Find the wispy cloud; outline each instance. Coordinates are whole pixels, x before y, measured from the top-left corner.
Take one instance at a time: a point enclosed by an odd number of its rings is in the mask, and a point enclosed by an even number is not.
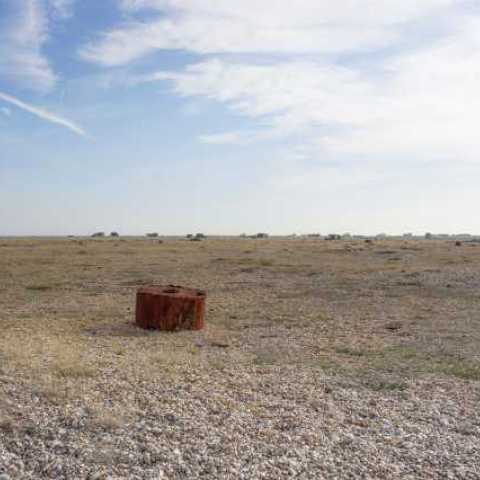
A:
[[[221,145],[248,145],[260,141],[272,140],[281,137],[284,132],[278,131],[272,128],[264,128],[262,129],[255,129],[239,131],[227,131],[219,133],[203,134],[197,136],[197,140],[203,143]]]
[[[478,10],[465,9],[466,2],[451,0],[367,0],[361,1],[297,0],[293,10],[288,3],[278,0],[245,0],[241,2],[220,2],[212,0],[118,0],[129,22],[112,29],[80,51],[85,59],[107,66],[127,64],[156,50],[181,49],[201,55],[198,61],[179,70],[169,72],[161,71],[132,75],[130,85],[170,80],[175,93],[183,97],[198,97],[222,103],[235,114],[249,118],[253,123],[243,131],[210,132],[196,137],[200,142],[214,144],[246,144],[261,140],[286,139],[302,146],[312,159],[354,158],[364,161],[368,158],[388,159],[399,164],[406,159],[420,162],[433,159],[476,159],[480,148],[475,122],[480,102],[475,72],[480,61],[480,18]],[[156,10],[162,15],[147,21],[137,21],[136,12],[146,8]]]
[[[311,158],[375,158],[397,162],[407,159],[419,162],[444,159],[476,160],[480,149],[480,141],[475,128],[475,121],[480,103],[477,80],[471,73],[480,62],[480,19],[464,22],[458,32],[433,45],[410,52],[403,52],[376,65],[383,74],[374,76],[367,68],[341,66],[317,61],[291,61],[253,64],[222,59],[214,59],[192,65],[180,72],[161,72],[145,77],[145,81],[168,79],[172,82],[176,93],[186,97],[202,97],[222,103],[235,114],[247,117],[256,123],[256,132],[270,128],[272,135],[248,137],[258,140],[287,137],[298,138]],[[201,141],[209,143],[240,143],[245,140],[238,131],[199,136]]]
[[[13,84],[41,92],[46,92],[52,89],[57,82],[57,78],[48,60],[41,51],[48,38],[48,22],[44,4],[37,0],[20,0],[16,3],[11,2],[11,13],[2,19],[3,27],[0,33],[0,76],[8,80]]]
[[[49,0],[49,3],[55,14],[60,18],[65,19],[71,17],[73,13],[74,4],[75,0]]]
[[[215,134],[208,134],[200,135],[197,137],[200,142],[210,144],[219,144],[217,145],[226,144],[241,144],[245,142],[244,135],[243,137],[242,132],[233,131],[231,132],[227,132]]]
[[[1,107],[0,110],[0,111],[3,115],[7,116],[7,117],[11,115],[11,110],[9,108],[5,107]]]
[[[42,93],[50,92],[58,82],[58,77],[54,70],[45,53],[44,48],[50,38],[50,33],[52,22],[65,19],[72,15],[74,0],[6,0],[5,14],[0,22],[0,78],[9,81],[16,86],[27,88]]]
[[[0,99],[6,102],[32,114],[42,119],[52,123],[60,125],[83,137],[87,138],[88,136],[85,130],[74,122],[41,108],[26,103],[17,98],[2,92],[0,92]]]
[[[329,0],[296,0],[293,9],[289,2],[274,0],[245,0],[238,2],[199,0],[121,0],[120,5],[127,15],[131,15],[125,23],[105,33],[97,40],[83,47],[80,53],[84,59],[104,65],[110,66],[126,64],[156,50],[167,49],[180,49],[202,54],[232,53],[317,54],[338,54],[344,52],[363,52],[373,49],[381,49],[393,44],[401,38],[405,24],[433,15],[452,4],[455,0],[374,0],[364,1],[338,0],[333,3]],[[135,13],[145,8],[157,10],[163,16],[155,16],[148,22],[136,20]]]

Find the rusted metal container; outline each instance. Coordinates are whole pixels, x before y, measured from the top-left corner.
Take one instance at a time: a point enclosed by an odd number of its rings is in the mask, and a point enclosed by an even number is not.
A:
[[[205,317],[205,308],[206,292],[201,290],[186,288],[174,285],[162,286],[142,287],[137,291],[136,302],[136,324],[142,328],[168,331],[183,330],[200,330],[204,327]]]

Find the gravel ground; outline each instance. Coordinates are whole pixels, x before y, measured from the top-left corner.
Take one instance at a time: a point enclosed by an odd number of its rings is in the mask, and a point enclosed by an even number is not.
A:
[[[431,251],[418,244],[388,243],[366,249],[360,242],[349,244],[277,242],[256,243],[252,254],[243,243],[176,242],[171,246],[127,242],[123,244],[90,243],[88,254],[75,255],[71,245],[37,243],[8,246],[10,254],[16,247],[16,257],[0,257],[0,323],[3,333],[0,343],[0,480],[62,479],[480,479],[480,391],[478,291],[480,266],[475,249],[434,244]],[[170,281],[208,289],[208,328],[204,331],[169,334],[141,331],[131,323],[135,286]]]
[[[326,377],[319,372],[299,373],[295,368],[267,371],[229,368],[215,375],[206,375],[201,372],[184,372],[180,378],[140,384],[118,383],[114,400],[130,418],[108,417],[96,422],[92,411],[78,402],[47,406],[35,393],[19,389],[14,379],[1,378],[15,418],[12,425],[3,425],[0,434],[0,479],[30,479],[47,478],[70,479],[127,479],[240,478],[244,479],[317,478],[401,478],[480,479],[480,436],[479,387],[448,380],[422,380],[410,384],[407,393],[380,394],[340,379]]]

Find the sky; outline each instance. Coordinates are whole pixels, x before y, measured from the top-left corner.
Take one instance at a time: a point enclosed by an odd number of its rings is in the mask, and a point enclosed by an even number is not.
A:
[[[154,231],[167,235],[191,233],[232,234],[267,232],[272,234],[333,233],[479,233],[480,175],[480,1],[469,0],[101,0],[0,0],[0,235],[81,235],[99,231],[138,234]]]

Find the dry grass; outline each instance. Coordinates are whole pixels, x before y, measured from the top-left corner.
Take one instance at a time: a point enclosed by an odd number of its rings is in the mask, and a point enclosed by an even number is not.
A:
[[[88,425],[90,429],[99,429],[107,431],[112,431],[121,428],[125,425],[126,421],[124,417],[122,412],[114,411],[114,410],[105,408],[105,407],[98,406],[92,410],[90,418]]]
[[[135,238],[122,241],[107,239],[2,240],[0,260],[0,351],[1,369],[32,385],[46,399],[57,402],[98,390],[100,396],[113,394],[104,388],[112,377],[146,381],[183,374],[191,369],[222,370],[241,365],[246,368],[270,370],[275,368],[320,369],[331,374],[361,376],[372,389],[401,392],[405,384],[404,378],[422,375],[446,375],[464,380],[480,380],[478,301],[480,260],[477,249],[467,245],[453,247],[447,242],[379,242],[366,246],[361,242],[324,242],[316,240],[288,240],[212,239],[199,243],[168,239],[163,244]],[[203,332],[180,332],[175,335],[137,330],[133,323],[136,286],[151,283],[176,283],[208,290],[207,330]],[[388,379],[372,383],[367,377],[373,372],[388,375]],[[105,425],[111,423],[105,413]]]
[[[0,430],[4,431],[5,432],[12,432],[14,429],[14,422],[13,418],[9,416],[4,413],[0,413]]]
[[[70,357],[65,357],[57,360],[57,361],[53,368],[54,373],[58,376],[62,378],[72,378],[76,379],[83,378],[90,378],[95,376],[96,370],[91,366],[78,363]]]

